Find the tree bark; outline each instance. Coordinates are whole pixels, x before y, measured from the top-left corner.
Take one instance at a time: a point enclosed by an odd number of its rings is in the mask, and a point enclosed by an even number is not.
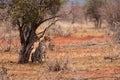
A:
[[[34,43],[37,39],[37,36],[35,32],[36,30],[35,25],[33,25],[29,27],[26,27],[27,29],[24,28],[24,29],[19,28],[20,37],[21,45],[21,49],[20,50],[18,63],[22,64],[27,63],[29,62],[29,58],[32,50],[32,47]],[[26,31],[25,32],[25,30],[26,30]]]
[[[26,46],[22,45],[21,48],[19,55],[19,59],[18,63],[25,64],[23,63],[28,63],[29,61],[29,57],[32,50],[32,45],[28,45]]]
[[[96,18],[95,23],[95,25],[96,29],[100,29],[101,27],[101,23],[102,25],[101,19]]]

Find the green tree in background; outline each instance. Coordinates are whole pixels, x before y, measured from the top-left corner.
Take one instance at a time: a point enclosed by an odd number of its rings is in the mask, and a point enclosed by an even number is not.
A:
[[[85,9],[85,14],[90,20],[94,21],[96,29],[97,28],[101,28],[101,15],[100,8],[101,8],[103,4],[103,0],[86,0]]]

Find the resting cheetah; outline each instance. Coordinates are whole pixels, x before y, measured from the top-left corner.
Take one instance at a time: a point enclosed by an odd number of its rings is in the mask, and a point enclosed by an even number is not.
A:
[[[44,39],[39,42],[39,45],[35,51],[36,52],[33,52],[31,57],[31,61],[34,62],[38,61],[40,64],[42,61],[43,58],[46,62],[46,55],[47,47],[46,42],[51,40],[50,39],[49,37],[44,37]]]

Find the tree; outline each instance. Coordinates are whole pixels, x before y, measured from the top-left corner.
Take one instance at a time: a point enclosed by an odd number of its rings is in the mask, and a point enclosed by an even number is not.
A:
[[[11,50],[11,32],[12,28],[11,25],[7,19],[8,18],[7,14],[8,16],[7,10],[8,12],[8,7],[7,9],[8,5],[5,3],[9,3],[9,0],[0,0],[0,24],[1,24],[0,28],[1,26],[5,28],[6,29],[2,29],[3,31],[2,35],[3,34],[5,35],[1,38],[4,39],[7,43],[7,44],[4,48],[5,50],[3,51],[8,52]],[[6,38],[5,34],[9,34]],[[8,27],[9,27],[9,28],[8,29]]]
[[[7,18],[7,7],[6,9],[7,5],[5,5],[6,0],[0,0],[0,22],[4,22]]]
[[[78,2],[71,2],[68,4],[66,4],[62,6],[59,12],[59,14],[62,14],[61,18],[72,23],[73,24],[76,22],[82,23],[83,19],[84,19],[83,6]]]
[[[114,32],[115,33],[114,38],[114,40],[120,43],[120,0],[114,0],[116,1],[112,0],[105,0],[105,3],[103,7],[103,11],[102,11],[104,15],[104,19],[108,22],[110,30]]]
[[[40,40],[38,39],[42,38],[45,33],[45,32],[53,23],[49,26],[45,28],[46,29],[38,34],[36,34],[36,31],[39,26],[43,23],[49,20],[54,19],[55,19],[56,16],[57,18],[56,14],[58,11],[61,5],[65,0],[8,0],[8,2],[6,2],[6,5],[10,5],[8,7],[8,11],[7,11],[9,15],[10,20],[11,18],[12,23],[16,24],[18,27],[19,32],[20,36],[21,49],[20,50],[18,63],[25,64],[23,63],[28,63],[29,59],[32,49],[32,47],[35,41]],[[49,18],[45,17],[49,15]]]
[[[115,24],[120,23],[120,13],[119,15],[120,11],[120,7],[119,3],[120,5],[120,0],[115,0],[117,1],[111,0],[105,0],[105,4],[103,8],[104,17],[108,23],[109,24],[110,24],[113,31],[115,28]]]
[[[72,20],[72,24],[73,24],[78,21],[79,22],[81,18],[82,20],[82,8],[80,4],[81,3],[76,2],[72,2],[71,6],[70,10],[71,8],[70,12],[71,20]]]
[[[97,28],[101,28],[101,15],[100,8],[101,8],[103,4],[103,0],[86,0],[85,9],[85,14],[88,18],[89,17],[90,20],[94,21],[96,29]]]

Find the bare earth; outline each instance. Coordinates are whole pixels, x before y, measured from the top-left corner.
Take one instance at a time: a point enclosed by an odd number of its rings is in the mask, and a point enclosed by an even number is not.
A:
[[[78,36],[74,36],[63,38],[65,37],[58,37],[54,39],[54,42],[56,45],[55,51],[48,51],[47,56],[47,62],[40,64],[37,63],[31,64],[31,62],[27,64],[17,64],[18,57],[18,53],[10,52],[12,53],[0,53],[0,65],[2,65],[6,67],[8,71],[8,76],[10,80],[120,80],[120,59],[117,59],[110,61],[110,59],[105,59],[105,57],[112,57],[114,58],[119,53],[120,47],[119,47],[120,45],[111,43],[111,37],[101,33],[105,32],[101,30],[96,34],[101,34],[99,35],[93,36],[95,35],[93,31],[97,31],[95,30],[89,31],[89,28],[86,33],[88,35]],[[70,66],[69,64],[69,67],[71,67],[67,70],[62,70],[57,72],[51,71],[48,70],[48,68],[47,64],[57,59],[65,59],[68,58]],[[18,45],[19,43],[19,41],[14,39],[12,42],[13,45]],[[0,45],[4,46],[6,44],[0,41]],[[91,34],[93,33],[94,35]]]

